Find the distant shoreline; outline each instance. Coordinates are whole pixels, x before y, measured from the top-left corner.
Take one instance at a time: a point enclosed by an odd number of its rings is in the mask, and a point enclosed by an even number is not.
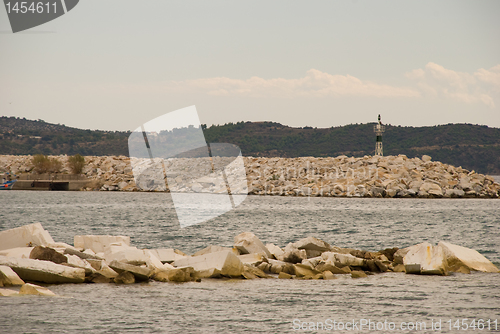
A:
[[[311,157],[291,158],[276,158],[242,157],[246,171],[246,179],[236,187],[230,188],[233,194],[267,195],[276,196],[326,197],[434,198],[500,198],[500,175],[488,176],[432,160],[430,156],[425,155],[420,158],[408,158],[404,155],[394,156],[365,156],[360,158],[343,156],[332,158],[315,158]],[[121,191],[158,191],[215,193],[221,189],[209,182],[201,181],[199,171],[195,170],[189,162],[189,158],[175,159],[176,169],[185,171],[183,175],[158,182],[151,182],[149,178],[137,185],[129,158],[124,156],[87,156],[82,178],[73,182],[84,182],[81,186],[82,190]],[[31,156],[9,156],[1,155],[0,160],[0,172],[10,172],[23,179],[43,181],[40,176],[32,172]],[[61,162],[63,167],[59,175],[69,174],[67,163],[68,156],[56,156]],[[226,171],[229,178],[233,177],[230,171]],[[47,180],[55,177],[48,175]]]

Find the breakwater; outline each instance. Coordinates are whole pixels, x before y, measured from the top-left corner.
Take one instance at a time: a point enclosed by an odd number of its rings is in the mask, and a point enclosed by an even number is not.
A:
[[[492,177],[436,161],[425,155],[420,158],[409,158],[404,155],[398,156],[375,156],[353,157],[342,156],[323,158],[306,157],[296,158],[277,158],[243,157],[247,179],[248,193],[255,195],[294,196],[351,197],[401,197],[438,198],[442,197],[455,198],[500,198],[500,186]],[[130,159],[124,156],[87,156],[83,173],[90,181],[81,189],[86,190],[117,191],[144,191],[144,187],[136,185]],[[32,156],[0,156],[0,172],[8,172],[19,175],[33,172]],[[189,158],[178,158],[174,163],[180,168],[190,169]],[[67,156],[56,156],[64,164],[61,173],[70,173],[67,164]],[[147,188],[147,191],[165,190],[165,186]],[[200,186],[194,179],[187,186]],[[213,185],[202,185],[209,188]]]

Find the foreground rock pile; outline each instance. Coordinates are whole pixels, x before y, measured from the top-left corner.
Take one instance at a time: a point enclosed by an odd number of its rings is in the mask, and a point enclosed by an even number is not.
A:
[[[164,282],[180,282],[199,281],[206,278],[238,278],[245,279],[268,278],[293,279],[336,279],[340,275],[349,275],[353,278],[362,278],[376,273],[391,272],[405,272],[409,274],[447,275],[451,272],[469,273],[475,271],[499,273],[499,269],[477,251],[441,241],[436,247],[424,242],[404,249],[392,248],[375,252],[337,247],[313,237],[308,237],[287,245],[284,249],[272,244],[264,245],[252,232],[244,232],[235,237],[233,247],[210,246],[191,255],[172,249],[139,249],[130,245],[130,238],[125,236],[89,235],[74,237],[74,246],[54,241],[40,223],[36,223],[0,232],[0,286],[21,286],[20,290],[0,289],[0,296],[11,296],[20,294],[55,295],[48,289],[29,282],[39,282],[48,284],[69,283],[102,283],[129,284],[154,280]]]
[[[460,197],[500,198],[500,184],[496,183],[492,177],[432,160],[429,156],[410,159],[403,155],[397,156],[365,156],[360,158],[341,156],[334,158],[315,158],[311,157],[293,158],[257,158],[247,157],[243,158],[246,169],[248,193],[258,195],[293,196],[361,197],[417,197],[421,198]],[[97,157],[87,156],[83,172],[91,181],[84,190],[138,191],[146,189],[150,191],[168,191],[168,183],[155,181],[148,186],[137,187],[129,158],[124,156]],[[0,156],[0,172],[11,172],[15,174],[32,173],[31,156]],[[194,178],[182,184],[184,188],[191,188],[197,192],[203,183]],[[188,159],[181,158],[173,163],[185,172],[192,166]],[[70,173],[66,166],[67,156],[56,157],[64,164],[63,173]],[[197,175],[194,170],[192,175]]]

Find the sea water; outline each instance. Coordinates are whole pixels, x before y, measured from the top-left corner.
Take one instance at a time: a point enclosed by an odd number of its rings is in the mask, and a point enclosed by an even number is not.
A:
[[[447,276],[422,276],[391,273],[378,274],[359,279],[351,279],[349,275],[337,275],[338,279],[325,281],[264,279],[246,280],[226,280],[206,279],[199,283],[166,283],[154,282],[130,285],[100,284],[68,284],[47,286],[60,297],[27,296],[12,298],[0,297],[0,333],[7,333],[242,333],[324,332],[339,333],[408,332],[433,333],[498,332],[500,327],[500,274],[473,273]],[[209,245],[232,246],[234,236],[245,231],[252,231],[265,243],[271,242],[282,247],[307,236],[315,236],[333,245],[374,251],[391,247],[405,247],[425,241],[435,244],[441,240],[476,249],[497,265],[500,261],[500,200],[486,199],[389,199],[250,196],[236,209],[206,223],[180,229],[170,197],[164,193],[76,192],[50,192],[6,191],[0,193],[0,231],[39,221],[56,241],[72,244],[74,235],[85,234],[130,235],[132,245],[141,248],[176,248],[190,254]],[[483,329],[469,327],[473,322],[483,324]]]

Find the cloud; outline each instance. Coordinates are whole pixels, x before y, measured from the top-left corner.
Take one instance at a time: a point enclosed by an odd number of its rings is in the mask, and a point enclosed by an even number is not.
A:
[[[429,62],[424,69],[417,69],[407,73],[407,78],[414,80],[420,92],[424,95],[436,96],[470,104],[475,103],[482,103],[493,108],[495,105],[492,95],[496,92],[500,92],[500,64],[487,70],[481,68],[472,74],[464,72],[453,71],[435,63]]]
[[[420,92],[414,89],[405,87],[396,87],[362,80],[350,75],[333,75],[314,69],[307,71],[304,77],[296,79],[290,79],[278,78],[266,79],[258,77],[252,77],[245,80],[222,77],[196,79],[192,80],[169,82],[166,89],[180,91],[201,91],[210,95],[219,96],[264,97],[281,97],[285,98],[304,97],[338,97],[347,96],[370,97],[416,97],[420,96]]]

